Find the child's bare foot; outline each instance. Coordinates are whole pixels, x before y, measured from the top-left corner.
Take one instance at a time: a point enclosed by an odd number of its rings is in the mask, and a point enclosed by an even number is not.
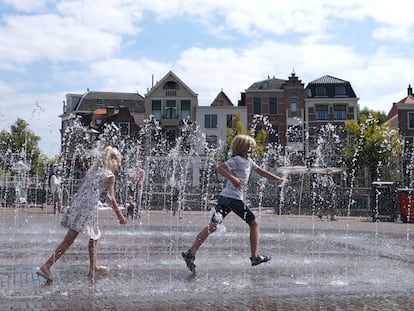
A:
[[[53,281],[53,276],[49,268],[45,268],[43,265],[42,267],[38,268],[36,272],[36,274],[42,277],[48,281]]]
[[[98,266],[96,266],[95,269],[96,272],[106,272],[110,271],[110,268],[106,266],[100,265]]]

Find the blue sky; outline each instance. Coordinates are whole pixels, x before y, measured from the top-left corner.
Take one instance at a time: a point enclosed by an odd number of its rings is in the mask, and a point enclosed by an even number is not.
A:
[[[171,69],[199,96],[199,105],[209,105],[222,88],[235,105],[240,94],[253,83],[271,76],[286,80],[293,71],[305,84],[324,75],[331,75],[350,82],[359,98],[360,108],[366,107],[388,113],[393,104],[406,96],[408,84],[414,84],[414,59],[412,50],[414,25],[410,7],[402,0],[389,1],[375,0],[356,1],[296,0],[284,3],[268,0],[211,0],[207,1],[177,0],[1,0],[0,6],[0,130],[8,130],[17,118],[24,118],[34,132],[41,137],[40,147],[45,154],[51,157],[58,154],[60,142],[60,115],[65,93],[83,93],[87,90],[138,92],[143,96],[151,86],[152,76],[158,81]]]

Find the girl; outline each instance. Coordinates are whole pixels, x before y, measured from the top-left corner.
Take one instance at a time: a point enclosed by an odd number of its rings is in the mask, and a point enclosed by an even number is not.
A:
[[[258,254],[259,223],[253,212],[246,205],[244,199],[249,177],[252,169],[262,177],[279,181],[285,181],[285,180],[261,168],[250,158],[250,154],[254,152],[256,145],[255,140],[250,136],[241,134],[236,136],[231,143],[231,147],[232,157],[225,162],[218,165],[215,171],[227,179],[227,184],[218,197],[216,211],[211,218],[210,223],[199,233],[190,249],[186,252],[182,252],[183,257],[189,270],[195,274],[195,255],[197,251],[210,234],[216,231],[218,224],[232,211],[244,220],[250,227],[251,264],[254,266],[270,260],[270,256],[263,256]]]
[[[115,178],[114,174],[118,168],[122,159],[121,155],[117,149],[110,147],[106,147],[103,151],[101,158],[94,163],[87,173],[77,193],[72,202],[70,207],[62,219],[61,224],[69,229],[64,239],[49,259],[37,270],[37,274],[49,281],[53,281],[53,276],[50,270],[51,266],[58,260],[73,243],[79,233],[83,233],[89,236],[89,248],[90,267],[88,276],[94,279],[95,272],[104,271],[109,271],[108,267],[98,265],[97,260],[97,248],[98,240],[101,235],[98,225],[98,209],[101,193],[107,191],[107,196],[118,219],[121,224],[126,224],[127,220],[123,215],[120,210],[117,203],[114,190]]]

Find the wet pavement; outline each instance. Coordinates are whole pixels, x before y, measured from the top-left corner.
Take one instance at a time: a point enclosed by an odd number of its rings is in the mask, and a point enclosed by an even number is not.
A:
[[[181,256],[181,251],[188,249],[198,232],[209,220],[209,212],[184,212],[182,220],[166,211],[144,211],[139,219],[122,226],[118,224],[111,210],[101,210],[99,220],[102,233],[98,254],[99,262],[112,268],[107,274],[98,276],[94,284],[87,278],[88,266],[87,236],[80,235],[73,245],[53,267],[54,283],[48,284],[36,274],[36,267],[45,261],[67,232],[60,224],[60,215],[54,215],[50,209],[30,208],[0,208],[0,310],[414,310],[414,224],[392,223],[385,222],[375,223],[365,218],[343,217],[335,221],[309,216],[279,216],[265,211],[257,212],[260,218],[260,249],[262,254],[273,256],[271,261],[254,267],[250,265],[248,226],[234,215],[229,215],[217,232],[211,235],[196,256],[197,273],[193,275],[188,271]]]

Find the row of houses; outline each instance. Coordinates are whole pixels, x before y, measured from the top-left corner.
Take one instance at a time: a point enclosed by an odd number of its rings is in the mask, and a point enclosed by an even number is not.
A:
[[[236,106],[222,89],[209,105],[199,105],[198,94],[194,91],[174,73],[170,71],[159,81],[153,84],[144,96],[134,93],[88,91],[83,94],[67,94],[62,113],[60,117],[62,121],[62,136],[67,127],[72,126],[75,119],[80,118],[83,125],[98,133],[106,123],[115,123],[123,136],[135,137],[146,120],[151,117],[158,121],[166,138],[173,140],[180,135],[185,120],[193,122],[204,132],[208,143],[213,147],[226,139],[227,129],[232,127],[232,120],[236,114],[246,129],[252,128],[254,122],[256,129],[270,126],[272,130],[268,132],[267,141],[276,142],[290,152],[297,154],[299,162],[312,157],[312,150],[316,149],[317,139],[321,126],[329,123],[340,127],[347,120],[357,120],[359,112],[359,99],[354,91],[350,82],[332,76],[326,75],[310,82],[306,86],[294,72],[286,79],[270,77],[264,80],[255,82],[241,93]],[[393,104],[386,121],[400,129],[402,136],[412,142],[414,135],[414,99],[411,86],[409,86],[407,97]],[[266,116],[266,125],[255,122],[256,115]],[[293,163],[299,165],[304,163]]]

